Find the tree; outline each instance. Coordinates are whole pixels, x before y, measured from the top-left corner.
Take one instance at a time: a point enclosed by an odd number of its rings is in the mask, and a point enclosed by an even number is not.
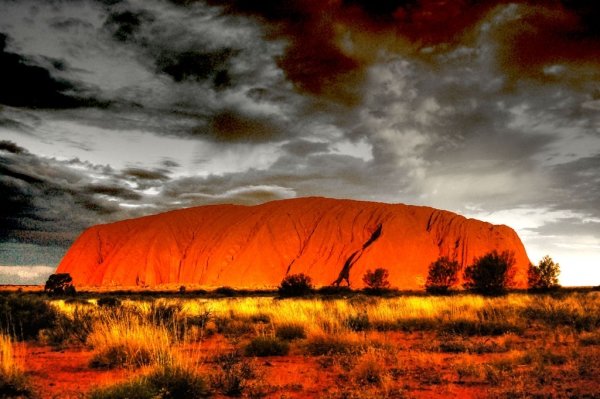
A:
[[[390,288],[390,284],[388,280],[389,276],[388,270],[383,268],[378,268],[372,271],[373,270],[368,269],[364,275],[362,280],[365,285],[367,289],[378,291]]]
[[[278,292],[280,297],[296,297],[303,296],[307,295],[312,292],[313,288],[311,277],[300,272],[300,274],[294,274],[286,276],[281,282],[278,288]]]
[[[466,268],[463,275],[464,283],[464,287],[484,295],[497,295],[505,293],[506,289],[513,285],[513,280],[515,272],[514,267],[515,261],[513,252],[505,251],[499,253],[495,250],[475,259],[474,263]]]
[[[457,284],[458,280],[458,272],[460,269],[460,265],[457,261],[451,260],[447,257],[441,257],[430,264],[427,280],[425,286],[427,292],[444,294],[448,293],[451,287]]]
[[[528,287],[535,290],[549,290],[557,288],[560,286],[558,282],[558,277],[560,273],[560,267],[558,263],[554,263],[550,256],[547,255],[542,258],[537,266],[530,264],[528,271]]]
[[[53,294],[75,294],[76,291],[72,281],[72,278],[69,273],[57,273],[49,276],[49,277],[45,284],[44,291]]]

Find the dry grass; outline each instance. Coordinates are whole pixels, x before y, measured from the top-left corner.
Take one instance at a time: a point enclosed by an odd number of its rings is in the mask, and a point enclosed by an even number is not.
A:
[[[11,337],[0,332],[0,397],[25,397],[29,396],[29,390],[26,378],[24,372],[23,362],[17,357],[15,345]]]
[[[594,356],[600,355],[600,292],[536,295],[516,293],[501,297],[485,297],[469,294],[448,297],[416,296],[382,298],[359,295],[344,299],[300,298],[283,300],[267,297],[199,298],[147,300],[123,299],[119,306],[111,308],[97,306],[94,300],[87,301],[90,305],[52,300],[53,305],[70,323],[79,324],[83,312],[93,320],[85,343],[94,350],[94,365],[102,367],[145,367],[142,371],[182,367],[195,370],[204,361],[223,369],[212,381],[213,390],[247,395],[256,378],[245,365],[255,356],[267,356],[266,364],[280,362],[287,351],[278,350],[275,344],[289,346],[290,358],[301,357],[301,361],[321,365],[331,384],[339,379],[348,385],[330,397],[399,397],[413,389],[435,390],[453,386],[488,393],[493,397],[527,397],[528,388],[541,397],[551,397],[554,381],[572,385],[581,395],[599,388],[594,382],[600,375]],[[199,349],[206,339],[213,339],[211,349],[190,362],[189,355],[181,356],[182,348],[193,346]],[[238,354],[230,359],[222,354],[233,350]],[[261,387],[260,392],[286,388]]]
[[[87,343],[94,349],[93,366],[111,368],[120,366],[135,367],[151,364],[158,364],[167,365],[174,364],[176,355],[172,349],[174,342],[173,333],[167,326],[161,325],[157,326],[146,319],[127,313],[120,314],[104,314],[94,325],[92,333],[87,337]]]

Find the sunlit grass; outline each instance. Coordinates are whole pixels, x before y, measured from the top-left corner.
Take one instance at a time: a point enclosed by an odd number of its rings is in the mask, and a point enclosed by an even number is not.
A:
[[[246,380],[255,382],[256,377],[241,366],[256,356],[307,356],[329,373],[345,373],[349,384],[339,395],[366,390],[374,397],[393,396],[400,392],[395,379],[403,376],[422,385],[476,383],[501,393],[505,391],[518,394],[525,391],[511,382],[516,379],[532,382],[546,380],[562,371],[575,378],[593,379],[599,374],[592,357],[596,356],[600,326],[600,292],[556,292],[549,294],[512,293],[504,296],[489,297],[464,293],[451,296],[411,296],[381,297],[354,293],[344,298],[320,296],[302,298],[242,297],[208,298],[204,297],[136,298],[119,297],[116,305],[103,305],[94,300],[50,301],[66,325],[72,324],[72,330],[81,331],[89,325],[89,334],[82,342],[93,350],[92,366],[140,368],[135,372],[144,377],[94,393],[100,398],[120,397],[126,391],[146,390],[150,398],[169,384],[153,379],[158,376],[176,379],[196,381],[201,388],[209,381],[213,391],[249,395]],[[565,345],[574,345],[575,350],[565,351]],[[216,378],[214,368],[224,368]],[[203,374],[212,376],[202,384]]]
[[[167,325],[156,325],[147,320],[125,312],[115,314],[105,314],[93,325],[93,330],[87,338],[87,343],[95,350],[91,365],[109,368],[121,366],[136,367],[151,364],[159,364],[168,365],[175,364],[177,355],[172,349],[174,342],[173,334]]]
[[[16,397],[20,395],[26,396],[29,392],[25,375],[23,362],[17,356],[15,344],[10,336],[2,333],[0,333],[0,397]]]

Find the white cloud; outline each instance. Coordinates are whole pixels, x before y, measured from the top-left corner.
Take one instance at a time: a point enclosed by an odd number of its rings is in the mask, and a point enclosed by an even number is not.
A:
[[[43,284],[47,279],[50,274],[54,273],[55,267],[37,265],[35,266],[0,266],[0,284]]]

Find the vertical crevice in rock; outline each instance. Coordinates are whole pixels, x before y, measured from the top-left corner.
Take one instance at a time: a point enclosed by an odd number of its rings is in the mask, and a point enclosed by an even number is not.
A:
[[[183,263],[186,260],[188,252],[194,241],[196,236],[196,231],[193,231],[191,237],[191,238],[188,242],[184,247],[179,261],[178,268],[177,282],[181,282],[181,271]]]
[[[370,246],[381,236],[382,232],[382,224],[379,224],[368,240],[362,245],[362,248],[352,253],[348,259],[345,262],[339,274],[337,279],[331,284],[335,286],[339,286],[342,282],[342,281],[346,281],[346,285],[350,286],[350,282],[349,279],[350,275],[350,271],[352,267],[360,258],[366,249]]]
[[[102,256],[103,243],[99,231],[97,231],[98,249],[98,256],[97,260],[99,265],[103,263],[104,261],[103,254]]]
[[[296,231],[300,244],[299,252],[296,256],[288,265],[285,275],[286,277],[290,273],[292,265],[302,256],[306,249],[312,237],[315,233],[324,216],[325,215],[321,215],[315,222],[311,230],[306,237],[307,238],[302,239],[295,222],[292,218],[292,221],[294,226],[294,230]]]

